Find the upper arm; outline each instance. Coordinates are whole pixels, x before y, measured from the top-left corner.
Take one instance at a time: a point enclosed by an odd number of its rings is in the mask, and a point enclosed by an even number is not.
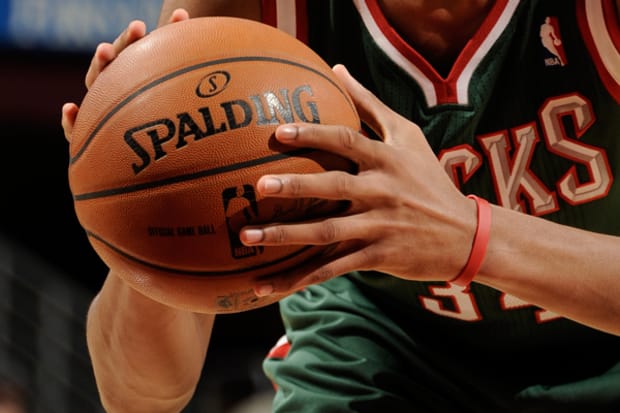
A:
[[[216,16],[228,16],[245,18],[260,21],[261,19],[261,0],[163,0],[159,22],[160,25],[167,21],[172,11],[178,8],[182,8],[186,9],[191,17]]]

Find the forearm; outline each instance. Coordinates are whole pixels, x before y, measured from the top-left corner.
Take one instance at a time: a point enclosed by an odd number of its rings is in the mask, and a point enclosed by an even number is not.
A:
[[[127,413],[140,412],[151,413],[180,411],[190,400],[201,373],[215,316],[191,313],[170,308],[149,299],[132,289],[111,273],[90,308],[87,323],[87,342],[101,399],[108,413],[120,412]]]
[[[184,8],[192,18],[207,16],[231,16],[256,20],[260,20],[261,12],[260,0],[164,0],[162,6],[159,21],[159,25],[165,24],[174,10],[178,8]]]
[[[615,334],[620,334],[620,238],[580,230],[494,206],[490,241],[486,258],[476,281],[493,287],[533,304],[584,324]]]

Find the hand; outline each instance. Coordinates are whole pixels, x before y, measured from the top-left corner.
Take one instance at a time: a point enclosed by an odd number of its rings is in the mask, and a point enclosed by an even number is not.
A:
[[[146,26],[144,21],[136,20],[129,23],[126,29],[111,43],[104,42],[99,44],[96,49],[85,77],[85,85],[88,90],[100,73],[129,45],[142,38],[146,35]],[[62,115],[61,124],[63,128],[66,139],[70,139],[79,108],[75,103],[70,102],[64,104],[62,108]],[[173,23],[189,19],[189,15],[187,11],[183,9],[176,9],[169,18],[168,23]]]
[[[292,198],[315,197],[325,199],[350,201],[350,208],[344,215],[311,222],[245,227],[239,235],[246,245],[336,245],[314,263],[290,273],[271,276],[255,287],[256,294],[290,293],[310,284],[318,283],[354,270],[376,270],[401,278],[415,280],[450,280],[458,274],[468,259],[477,222],[475,202],[461,194],[440,165],[419,127],[391,110],[350,76],[344,67],[340,65],[333,69],[353,98],[361,119],[384,140],[372,140],[353,130],[339,126],[304,124],[281,125],[276,132],[276,139],[288,145],[309,147],[333,152],[357,162],[359,171],[357,175],[336,171],[314,174],[293,174],[264,176],[257,182],[257,190],[262,196]]]

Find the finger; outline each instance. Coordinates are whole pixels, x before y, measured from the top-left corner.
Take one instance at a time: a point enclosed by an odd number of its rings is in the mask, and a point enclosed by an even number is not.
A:
[[[259,194],[265,197],[292,198],[315,198],[327,200],[354,201],[371,198],[378,199],[384,198],[386,193],[385,189],[379,185],[369,185],[354,175],[339,171],[329,171],[324,173],[308,174],[297,174],[265,175],[258,180],[256,188]]]
[[[115,57],[123,50],[129,45],[142,38],[146,35],[146,25],[143,21],[139,20],[135,20],[130,22],[126,29],[114,40],[113,44],[115,55]]]
[[[371,233],[372,225],[365,221],[366,217],[362,214],[355,217],[339,217],[324,219],[316,222],[306,223],[270,225],[262,227],[254,226],[245,227],[239,232],[240,240],[247,246],[261,245],[267,246],[290,245],[325,245],[334,244],[345,240],[362,239],[368,240],[373,239],[375,235]]]
[[[322,267],[313,271],[306,275],[279,275],[271,277],[267,280],[260,280],[254,288],[254,292],[258,297],[262,297],[270,295],[280,295],[285,296],[297,292],[310,285],[322,283],[336,276],[331,272],[329,267]]]
[[[295,275],[285,274],[280,274],[268,277],[258,280],[254,288],[255,294],[260,297],[270,295],[288,295],[301,290],[310,285],[319,284],[341,275],[354,271],[368,269],[370,266],[367,261],[368,254],[365,249],[359,249],[347,254],[346,250],[351,250],[350,245],[343,248],[335,247],[335,251],[327,254],[332,257],[328,259],[321,259],[302,267]],[[334,255],[341,255],[340,258],[334,258]]]
[[[286,198],[316,198],[334,200],[352,200],[358,197],[355,195],[361,193],[367,196],[367,188],[360,186],[354,175],[349,174],[341,171],[329,171],[329,172],[310,174],[296,174],[266,175],[261,177],[257,183],[257,189],[260,194],[264,196],[276,196]]]
[[[240,232],[240,239],[244,244],[249,246],[260,245],[268,246],[287,245],[327,245],[342,240],[345,236],[340,228],[330,220],[326,220],[318,224],[288,224],[268,226],[262,228],[256,227],[243,228]]]
[[[302,124],[288,124],[280,126],[276,129],[275,136],[277,140],[287,145],[302,147],[319,149],[333,153],[349,159],[358,164],[359,169],[363,170],[376,165],[380,158],[382,144],[372,140],[352,129],[341,125],[327,125],[304,123]]]
[[[187,20],[190,18],[189,14],[186,10],[182,8],[178,8],[173,11],[167,23],[169,24],[172,23],[176,23],[182,21]]]
[[[62,106],[62,114],[61,123],[64,133],[66,139],[70,142],[74,124],[77,116],[78,110],[78,106],[74,103],[67,103]]]
[[[144,22],[139,20],[135,20],[130,22],[126,29],[116,38],[112,44],[108,43],[103,43],[99,44],[92,59],[86,76],[85,83],[88,89],[94,81],[110,62],[114,60],[122,50],[139,39],[145,36],[146,32],[146,26]]]
[[[104,68],[115,58],[114,46],[110,43],[100,43],[97,47],[94,54],[85,77],[85,84],[87,89],[90,89],[94,81],[99,75]]]

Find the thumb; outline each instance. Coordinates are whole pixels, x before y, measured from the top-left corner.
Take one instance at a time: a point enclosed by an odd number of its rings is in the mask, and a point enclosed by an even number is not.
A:
[[[190,17],[188,11],[182,8],[178,8],[174,10],[173,11],[168,21],[168,24],[188,20]]]
[[[377,134],[385,140],[390,135],[388,132],[389,126],[394,118],[398,115],[394,112],[382,102],[372,93],[357,81],[348,71],[344,65],[338,64],[333,67],[333,70],[338,79],[342,82],[350,95],[358,111],[361,120]]]
[[[401,146],[421,146],[426,147],[428,144],[420,127],[391,109],[372,93],[351,76],[347,69],[342,65],[336,65],[333,69],[334,73],[343,84],[349,93],[358,111],[361,120],[377,134],[386,144]],[[398,137],[400,136],[415,137],[415,139],[403,139]]]
[[[70,142],[74,124],[77,116],[78,110],[78,106],[74,103],[65,103],[62,107],[62,114],[61,123],[64,133],[66,139]]]

